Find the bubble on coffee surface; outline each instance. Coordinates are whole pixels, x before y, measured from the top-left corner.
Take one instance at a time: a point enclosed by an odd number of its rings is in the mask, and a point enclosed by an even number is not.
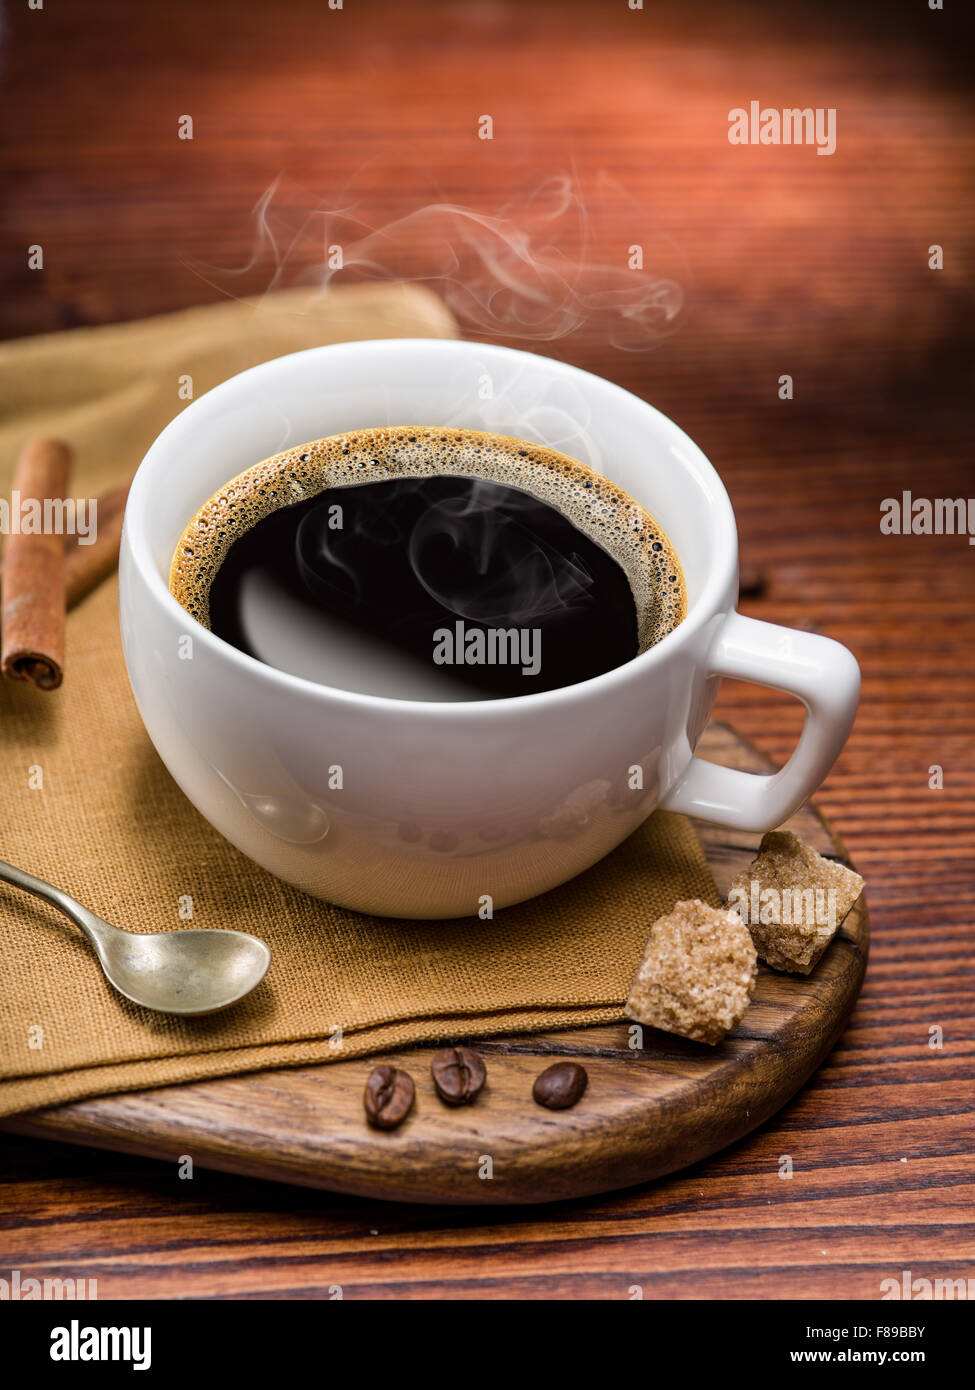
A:
[[[372,497],[371,510],[360,510],[363,544],[401,550],[433,606],[474,622],[531,623],[536,614],[570,608],[592,583],[593,559],[601,574],[602,594],[613,597],[600,556],[603,551],[622,573],[633,605],[635,627],[633,647],[579,680],[648,649],[680,623],[686,611],[681,568],[668,539],[652,517],[619,487],[584,464],[552,450],[510,437],[441,427],[400,426],[357,431],[304,444],[255,465],[226,483],[199,511],[187,527],[173,557],[169,587],[182,606],[205,626],[211,628],[211,591],[233,546],[256,528],[273,544],[272,531],[285,535],[283,527],[266,523],[276,513],[289,509],[295,516],[297,564],[310,591],[321,586],[313,555],[323,552],[329,562],[327,603],[341,590],[343,556],[331,552],[324,503],[343,499],[340,489],[351,489],[347,500]],[[506,595],[491,593],[489,564],[475,556],[464,572],[465,557],[458,549],[451,566],[436,548],[447,537],[484,546],[504,525],[503,565],[514,575]],[[398,594],[395,569],[390,569],[385,592],[393,611]],[[544,525],[550,509],[562,522],[562,538]],[[469,480],[473,486],[454,496],[449,480]],[[458,529],[476,511],[479,530]],[[382,590],[367,596],[374,611],[384,600]],[[591,545],[573,547],[571,527]],[[389,637],[401,639],[391,610]],[[446,577],[449,594],[441,593],[436,574]],[[589,632],[598,638],[598,623],[589,618]],[[354,577],[349,595],[361,586]]]

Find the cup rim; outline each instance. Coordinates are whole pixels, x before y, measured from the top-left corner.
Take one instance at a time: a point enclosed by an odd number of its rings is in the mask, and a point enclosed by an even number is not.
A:
[[[403,717],[424,715],[445,719],[483,718],[486,712],[502,718],[588,699],[598,686],[607,693],[663,664],[713,618],[730,587],[737,593],[737,529],[730,499],[718,472],[697,444],[669,417],[645,400],[608,379],[542,354],[461,339],[385,338],[321,345],[272,358],[231,376],[190,403],[164,427],[147,450],[135,474],[126,503],[122,540],[123,563],[131,562],[150,596],[177,622],[190,625],[193,639],[216,659],[223,660],[245,677],[308,698]],[[152,560],[146,529],[151,509],[150,474],[157,458],[179,440],[193,414],[205,405],[210,409],[257,378],[286,370],[293,364],[338,354],[363,355],[380,347],[455,353],[465,351],[544,362],[560,373],[598,384],[599,388],[634,403],[653,418],[658,430],[680,446],[677,455],[680,465],[693,474],[715,510],[726,543],[709,562],[703,590],[683,621],[652,647],[612,670],[553,690],[483,700],[438,702],[379,696],[326,685],[275,668],[243,652],[209,630],[180,605]]]

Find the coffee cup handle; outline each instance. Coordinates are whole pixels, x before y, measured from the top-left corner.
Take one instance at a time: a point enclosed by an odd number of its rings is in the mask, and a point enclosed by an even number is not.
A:
[[[860,671],[852,652],[832,639],[731,613],[720,627],[710,649],[707,663],[708,673],[775,688],[796,696],[806,706],[806,718],[797,746],[783,767],[771,775],[750,774],[692,757],[682,775],[661,802],[662,809],[679,812],[745,831],[764,832],[782,824],[817,790],[837,758],[853,725],[860,687]]]

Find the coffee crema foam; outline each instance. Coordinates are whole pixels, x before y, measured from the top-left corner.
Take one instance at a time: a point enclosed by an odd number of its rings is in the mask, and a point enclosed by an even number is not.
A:
[[[636,608],[639,652],[645,652],[675,628],[686,615],[686,593],[681,565],[662,527],[620,487],[583,463],[553,450],[512,437],[444,427],[392,426],[348,432],[304,444],[253,465],[226,483],[203,505],[187,526],[174,553],[169,580],[170,590],[183,607],[206,628],[210,628],[209,591],[233,543],[272,513],[335,488],[400,479],[452,476],[503,484],[526,493],[562,513],[584,535],[608,552],[627,576]]]

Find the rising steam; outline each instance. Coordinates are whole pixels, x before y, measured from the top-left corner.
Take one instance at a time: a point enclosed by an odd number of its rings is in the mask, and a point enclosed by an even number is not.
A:
[[[678,282],[655,273],[648,264],[652,246],[660,243],[645,212],[633,206],[615,184],[603,175],[587,197],[576,179],[565,174],[551,179],[529,195],[491,213],[449,202],[430,202],[376,226],[359,200],[344,207],[308,207],[284,201],[277,178],[254,207],[255,237],[251,256],[245,265],[225,270],[189,261],[194,272],[227,293],[266,266],[271,276],[261,287],[267,292],[297,286],[317,286],[324,294],[333,284],[398,280],[425,283],[443,298],[468,336],[544,343],[564,338],[583,328],[600,332],[612,346],[634,352],[654,345],[670,332],[684,299]]]

